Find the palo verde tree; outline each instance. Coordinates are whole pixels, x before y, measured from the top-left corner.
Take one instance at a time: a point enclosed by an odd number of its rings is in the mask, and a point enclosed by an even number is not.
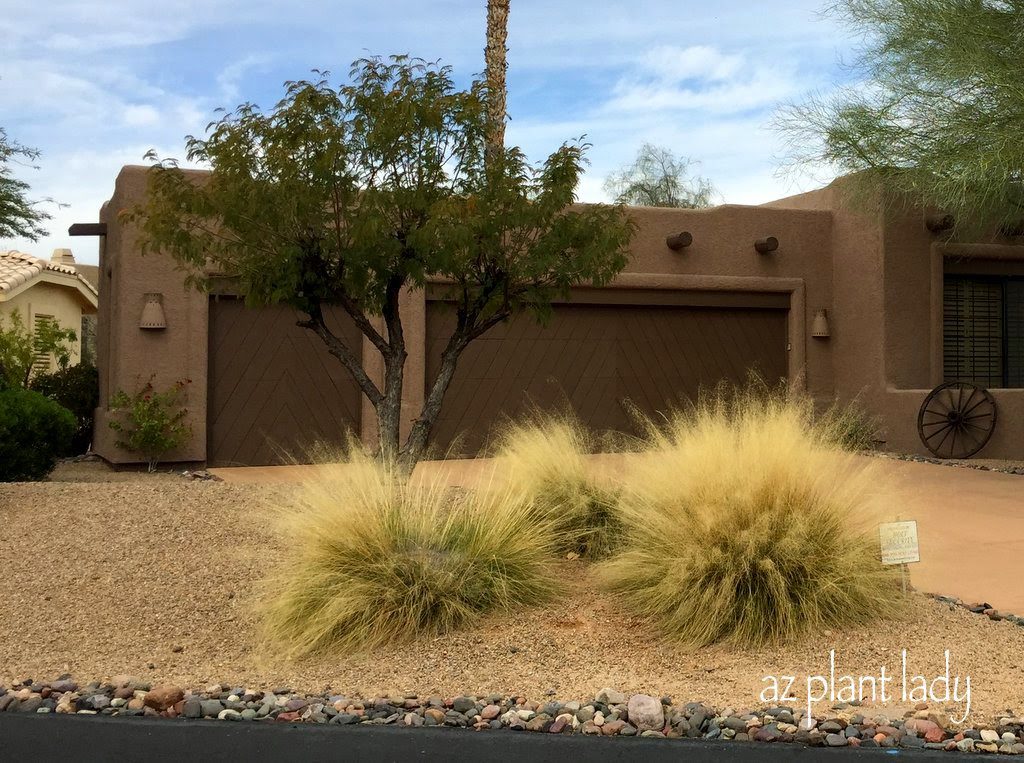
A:
[[[844,173],[860,173],[852,187],[860,192],[881,188],[897,192],[889,195],[950,212],[958,223],[977,228],[1000,225],[1019,226],[1024,213],[1024,146],[1020,136],[1024,117],[1024,4],[1018,0],[840,0],[831,10],[865,41],[853,68],[858,82],[827,96],[819,95],[781,109],[777,122],[789,142],[788,158],[797,168],[827,166]]]
[[[710,181],[698,175],[691,175],[692,161],[685,157],[677,158],[671,150],[645,142],[639,149],[633,162],[608,176],[604,184],[604,189],[615,198],[616,203],[640,206],[668,207],[690,209],[705,208],[711,205],[715,191]]]
[[[213,173],[201,180],[167,159],[152,166],[147,200],[125,216],[140,225],[145,248],[168,252],[191,269],[191,282],[205,284],[209,268],[236,275],[250,305],[287,304],[299,311],[299,324],[317,335],[354,379],[377,413],[382,455],[410,465],[421,458],[461,354],[472,341],[521,310],[543,315],[552,301],[578,283],[605,285],[624,268],[633,225],[621,207],[602,205],[574,207],[574,191],[582,171],[586,144],[565,143],[542,164],[532,166],[518,148],[507,148],[488,158],[486,86],[477,80],[465,91],[455,88],[450,68],[400,56],[356,61],[347,84],[334,88],[325,73],[314,81],[288,82],[284,98],[268,112],[246,103],[209,126],[206,138],[187,138],[188,160],[210,164]],[[422,288],[431,279],[449,284],[457,321],[442,351],[437,377],[428,381],[425,402],[404,442],[400,442],[401,401],[407,352],[399,299],[404,290]],[[361,348],[347,345],[324,317],[327,305],[340,305],[383,358],[383,383],[371,378],[363,364]]]
[[[47,232],[41,227],[45,220],[50,219],[50,215],[29,198],[29,185],[14,176],[12,165],[19,164],[28,166],[39,157],[39,152],[10,139],[4,129],[0,126],[0,239],[23,237],[34,241]]]

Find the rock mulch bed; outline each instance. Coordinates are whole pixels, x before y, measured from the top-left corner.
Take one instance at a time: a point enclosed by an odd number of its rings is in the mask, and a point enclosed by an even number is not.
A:
[[[80,685],[68,676],[49,682],[26,681],[8,689],[0,688],[0,713],[51,713],[129,717],[134,716],[253,722],[280,722],[347,725],[451,726],[485,731],[508,729],[539,733],[733,740],[737,742],[793,742],[812,746],[847,747],[920,748],[949,751],[1024,754],[1024,718],[1008,716],[985,728],[952,729],[944,712],[922,703],[899,720],[860,709],[857,703],[840,703],[819,718],[804,717],[801,710],[775,707],[753,711],[713,708],[697,702],[679,704],[667,697],[623,693],[607,687],[588,701],[533,700],[499,695],[443,697],[410,695],[364,699],[336,694],[302,694],[284,686],[267,692],[213,684],[198,692],[167,684],[153,686],[134,677],[120,676],[103,683]]]

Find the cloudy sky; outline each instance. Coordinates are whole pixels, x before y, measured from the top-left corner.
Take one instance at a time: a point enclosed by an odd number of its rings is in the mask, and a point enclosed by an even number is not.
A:
[[[18,171],[32,185],[34,196],[55,199],[48,237],[37,242],[0,240],[0,248],[17,248],[46,257],[54,247],[71,247],[80,261],[97,261],[95,239],[71,239],[65,234],[69,223],[94,221],[121,165],[141,162],[151,147],[162,156],[182,156],[184,135],[201,133],[218,108],[249,101],[269,107],[280,97],[282,81],[305,77],[313,67],[344,75],[353,59],[369,54],[406,53],[451,64],[462,83],[483,69],[485,0],[68,0],[0,0],[0,122],[14,139],[43,151],[38,171]],[[777,175],[781,144],[768,124],[775,105],[813,90],[826,91],[850,77],[841,62],[849,57],[851,43],[834,21],[819,14],[824,0],[714,0],[513,0],[509,34],[509,140],[539,161],[563,141],[583,135],[593,144],[590,169],[578,192],[583,201],[604,201],[603,177],[629,160],[645,140],[700,161],[699,171],[714,182],[722,202],[757,203],[809,188],[828,179]]]

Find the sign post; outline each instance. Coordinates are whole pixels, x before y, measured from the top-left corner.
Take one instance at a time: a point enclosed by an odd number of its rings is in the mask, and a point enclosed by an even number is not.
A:
[[[879,531],[882,565],[900,565],[902,593],[906,594],[907,563],[920,562],[920,554],[916,520],[902,521],[879,524]]]

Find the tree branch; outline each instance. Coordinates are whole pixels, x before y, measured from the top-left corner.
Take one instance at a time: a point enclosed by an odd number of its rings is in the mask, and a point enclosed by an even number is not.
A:
[[[383,396],[379,389],[369,377],[363,368],[361,361],[345,343],[332,333],[326,325],[320,305],[313,305],[308,312],[310,319],[297,321],[297,325],[310,330],[317,334],[325,344],[329,353],[336,357],[346,368],[375,408],[381,404]]]

